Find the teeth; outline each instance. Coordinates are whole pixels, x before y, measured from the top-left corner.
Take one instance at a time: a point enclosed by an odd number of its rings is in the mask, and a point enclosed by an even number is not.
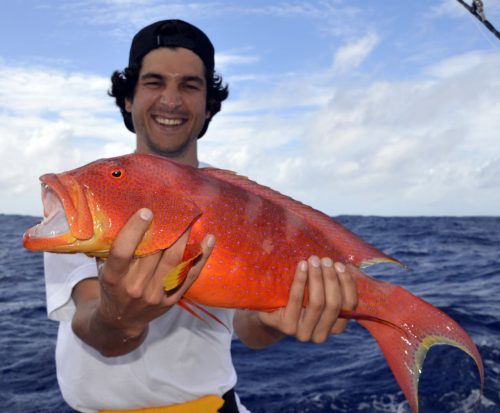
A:
[[[69,231],[69,226],[65,215],[63,210],[57,210],[49,216],[44,218],[42,222],[36,226],[34,233],[34,237],[53,237],[58,235],[63,234]]]
[[[43,196],[42,200],[44,208],[44,217],[48,218],[52,215],[58,210],[63,208],[61,202],[54,192],[45,184],[42,184]]]
[[[57,196],[46,184],[42,184],[43,190],[43,194],[44,216],[42,222],[36,226],[33,235],[36,237],[51,237],[63,234],[69,231],[69,226],[62,203]]]
[[[170,126],[175,126],[179,125],[184,121],[181,119],[173,119],[158,117],[156,117],[155,120],[159,123],[163,125]]]

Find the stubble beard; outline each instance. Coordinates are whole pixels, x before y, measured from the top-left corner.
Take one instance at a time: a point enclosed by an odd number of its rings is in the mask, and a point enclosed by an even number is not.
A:
[[[198,137],[191,137],[186,140],[175,148],[166,149],[155,143],[150,137],[146,135],[143,140],[150,152],[154,154],[170,158],[178,158],[184,156],[188,151],[190,147],[197,138]]]

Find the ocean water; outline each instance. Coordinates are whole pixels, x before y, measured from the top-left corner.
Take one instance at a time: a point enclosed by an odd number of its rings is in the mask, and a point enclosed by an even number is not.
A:
[[[343,216],[336,219],[373,244],[406,264],[411,271],[387,265],[372,266],[368,271],[371,275],[400,285],[446,312],[466,329],[477,344],[485,365],[485,388],[478,404],[478,375],[474,363],[463,352],[447,346],[434,347],[428,354],[420,383],[421,413],[472,412],[492,413],[500,411],[500,217],[461,218],[443,217],[394,218]],[[344,334],[332,337],[323,345],[304,344],[289,338],[267,349],[256,351],[248,349],[237,340],[233,341],[233,355],[239,378],[237,389],[242,401],[255,413],[385,412],[390,413],[409,413],[410,409],[392,375],[374,339],[358,324],[352,321]],[[25,229],[39,221],[36,217],[0,215],[0,413],[69,413],[73,411],[62,400],[56,381],[54,361],[54,347],[57,324],[46,319],[42,259],[41,254],[24,251],[21,246],[21,236]]]

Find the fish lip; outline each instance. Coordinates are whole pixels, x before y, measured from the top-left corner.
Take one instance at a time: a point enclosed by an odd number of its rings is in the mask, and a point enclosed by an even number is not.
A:
[[[42,200],[44,208],[43,217],[42,221],[36,225],[28,229],[23,236],[23,244],[25,248],[33,250],[45,250],[48,242],[52,248],[58,245],[68,243],[68,239],[72,242],[68,221],[61,201],[54,191],[48,186],[42,183]]]
[[[49,189],[57,196],[63,207],[69,227],[69,231],[74,238],[78,240],[84,240],[89,239],[93,236],[94,232],[91,215],[86,193],[76,179],[66,174],[46,174],[39,178],[46,192]]]
[[[44,209],[43,220],[37,227],[36,235],[46,237],[52,237],[68,233],[70,230],[69,224],[63,204],[60,198],[52,188],[46,184],[42,183],[42,201]]]
[[[42,201],[44,208],[44,217],[41,223],[29,229],[25,235],[25,239],[32,243],[42,242],[43,239],[52,239],[54,243],[59,239],[65,244],[79,240],[90,239],[93,235],[93,225],[90,226],[90,232],[88,225],[82,225],[82,223],[87,223],[91,217],[85,193],[76,180],[68,176],[59,176],[55,174],[47,174],[40,177],[42,189]]]

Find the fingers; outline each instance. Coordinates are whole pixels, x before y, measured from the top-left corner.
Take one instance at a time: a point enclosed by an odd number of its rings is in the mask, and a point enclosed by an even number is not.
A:
[[[155,301],[163,301],[165,295],[163,285],[164,280],[168,273],[175,267],[180,264],[187,241],[189,237],[189,231],[186,231],[175,243],[161,253],[160,259],[152,273],[151,282],[147,284],[150,294],[155,297]]]
[[[166,305],[173,305],[178,302],[191,285],[195,282],[202,270],[210,256],[212,252],[215,245],[215,237],[211,234],[207,234],[204,238],[201,244],[202,252],[201,256],[196,263],[190,270],[187,275],[186,279],[180,288],[176,290],[174,294],[165,297],[164,301]]]
[[[348,310],[352,310],[356,309],[358,301],[356,284],[351,272],[343,263],[336,263],[335,266],[340,283],[340,287],[342,296],[342,309]],[[339,318],[333,326],[331,330],[331,334],[338,334],[344,331],[349,321],[346,319]]]
[[[284,310],[281,310],[281,317],[275,318],[276,322],[273,327],[278,328],[285,334],[295,336],[298,330],[298,322],[300,319],[303,308],[304,295],[308,276],[308,263],[305,261],[301,261],[297,266],[293,282],[292,283],[289,295],[289,299],[287,305]]]
[[[134,256],[134,253],[144,236],[150,225],[153,215],[149,209],[143,208],[136,212],[127,222],[114,241],[108,258],[106,262],[106,271],[103,271],[102,276],[106,283],[111,284],[115,284],[123,274],[127,271]]]
[[[334,267],[332,260],[328,258],[322,258],[323,291],[323,295],[325,303],[319,319],[312,333],[312,341],[318,343],[324,342],[328,337],[334,324],[336,324],[343,302],[343,297],[340,280],[338,274],[336,264]]]
[[[163,314],[176,304],[198,276],[213,250],[215,239],[213,235],[207,235],[201,243],[202,253],[198,261],[189,271],[185,282],[172,296],[166,297],[164,290],[164,277],[181,262],[190,232],[186,231],[174,244],[167,249],[144,257],[134,257],[134,253],[146,234],[153,218],[150,210],[145,208],[136,212],[127,222],[114,241],[108,258],[105,263],[98,262],[98,270],[101,289],[101,297],[98,310],[114,324],[130,332],[142,332],[149,322]]]
[[[209,234],[204,237],[201,245],[202,249],[202,254],[200,258],[196,263],[191,269],[188,274],[187,281],[190,285],[195,281],[198,276],[208,260],[214,248],[216,239],[214,235]]]
[[[308,262],[309,266],[308,277],[308,302],[300,320],[297,333],[297,339],[301,341],[307,341],[311,340],[314,331],[322,316],[326,301],[325,297],[326,293],[324,289],[324,279],[321,266],[321,262],[319,258],[315,256],[309,258]]]
[[[302,261],[297,268],[290,292],[288,304],[278,316],[263,318],[273,327],[279,329],[282,333],[295,336],[299,341],[312,341],[316,343],[323,343],[331,333],[341,333],[346,327],[348,321],[338,317],[342,309],[355,309],[357,302],[356,284],[349,270],[341,263],[335,263],[329,258],[320,259],[314,256],[307,261]],[[307,293],[307,298],[304,306],[304,297]]]

